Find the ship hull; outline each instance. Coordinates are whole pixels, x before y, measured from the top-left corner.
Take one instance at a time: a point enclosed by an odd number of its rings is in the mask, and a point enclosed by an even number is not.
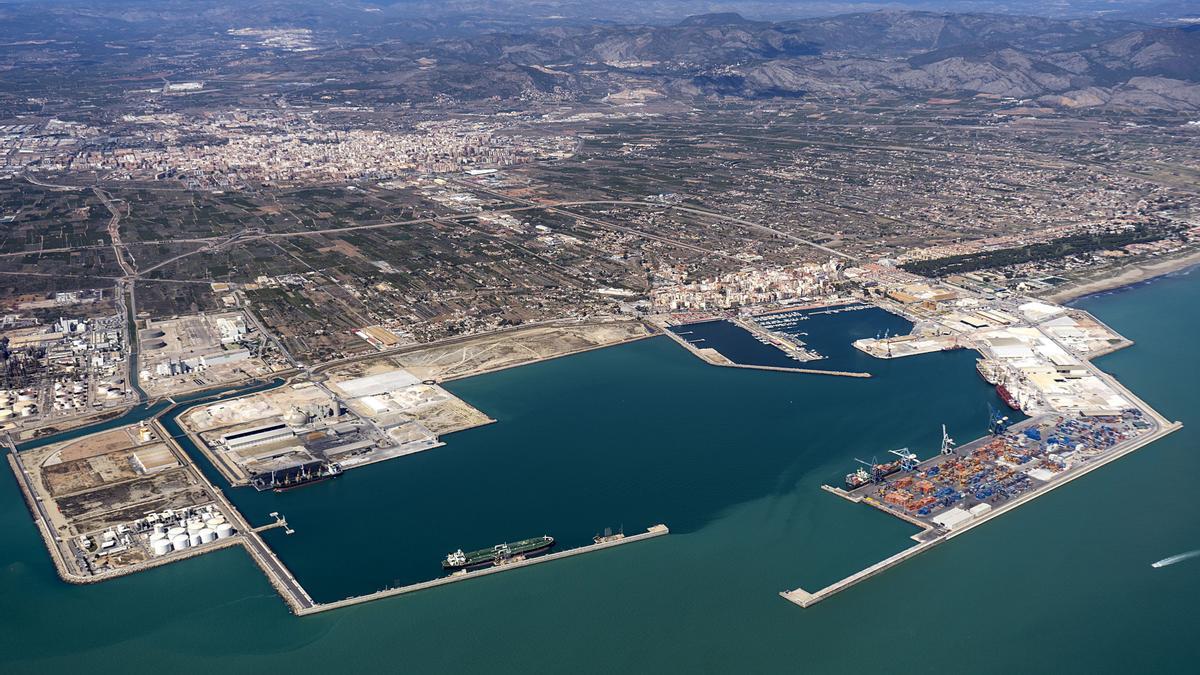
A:
[[[336,464],[326,464],[314,469],[303,468],[297,471],[291,471],[284,473],[282,479],[274,473],[268,474],[258,474],[252,478],[251,485],[260,492],[264,491],[283,492],[325,481],[340,476],[344,471]]]
[[[339,474],[326,475],[285,485],[278,485],[272,488],[273,492],[279,493],[293,490],[329,480],[341,475]]]
[[[984,381],[993,386],[1000,384],[998,374],[990,367],[985,365],[985,360],[979,359],[977,361],[976,368],[977,372]]]
[[[997,392],[1001,399],[1006,405],[1015,410],[1020,411],[1021,407],[1012,394],[1003,384],[997,386]]]
[[[470,562],[460,565],[451,565],[443,562],[442,566],[444,570],[450,572],[475,570],[493,566],[497,563],[497,559],[493,557]],[[531,558],[545,554],[553,547],[556,542],[551,539],[535,547],[524,550],[513,552],[511,557]]]
[[[898,462],[893,462],[886,464],[879,464],[875,465],[874,470],[876,475],[881,478],[889,476],[902,470],[902,465]],[[857,474],[848,474],[845,480],[846,489],[853,490],[862,487],[871,483],[872,479],[868,478],[860,481],[855,478]]]

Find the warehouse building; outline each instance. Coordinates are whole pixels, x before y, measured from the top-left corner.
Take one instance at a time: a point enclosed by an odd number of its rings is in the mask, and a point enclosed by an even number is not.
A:
[[[255,427],[237,432],[223,435],[222,442],[230,451],[236,451],[294,437],[295,433],[289,426],[283,423],[274,423]]]

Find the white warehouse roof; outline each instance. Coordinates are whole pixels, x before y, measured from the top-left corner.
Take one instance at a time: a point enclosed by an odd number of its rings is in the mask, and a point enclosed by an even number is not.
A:
[[[420,382],[421,381],[403,368],[391,371],[357,378],[335,384],[340,389],[350,398],[355,398],[399,390]]]

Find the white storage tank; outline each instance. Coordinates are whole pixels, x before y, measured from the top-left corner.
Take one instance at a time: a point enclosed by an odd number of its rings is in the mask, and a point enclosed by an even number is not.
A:
[[[192,532],[189,536],[190,546],[198,546],[204,543],[201,534],[198,532]]]
[[[216,530],[221,524],[225,522],[225,518],[222,516],[217,516],[212,518],[207,521],[206,525],[208,529]]]
[[[232,525],[228,523],[221,523],[216,530],[216,534],[218,538],[223,539],[231,536],[234,532]]]
[[[217,536],[215,531],[206,527],[198,532],[202,543],[208,543],[216,540]]]
[[[184,535],[186,531],[184,528],[176,526],[177,527],[171,527],[167,532],[168,537],[172,540],[181,535]]]
[[[187,528],[188,532],[191,533],[197,532],[204,527],[203,523],[198,519],[193,519],[188,521]]]
[[[154,525],[154,532],[157,534],[165,534],[166,530],[166,526],[162,523],[158,523]]]
[[[152,544],[157,541],[164,540],[169,542],[169,540],[164,532],[160,532],[156,531],[150,535],[149,539]]]
[[[190,547],[190,541],[187,535],[183,534],[180,534],[173,538],[171,542],[174,550],[182,550]]]
[[[163,555],[172,551],[173,547],[171,542],[164,538],[160,538],[152,542],[152,549],[154,556]]]

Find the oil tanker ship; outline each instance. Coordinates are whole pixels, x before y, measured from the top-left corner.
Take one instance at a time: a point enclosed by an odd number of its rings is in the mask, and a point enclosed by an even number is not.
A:
[[[514,542],[499,544],[489,548],[465,553],[460,549],[449,554],[442,563],[443,569],[451,571],[470,570],[501,564],[517,557],[527,558],[547,552],[555,543],[554,537],[547,535]]]

